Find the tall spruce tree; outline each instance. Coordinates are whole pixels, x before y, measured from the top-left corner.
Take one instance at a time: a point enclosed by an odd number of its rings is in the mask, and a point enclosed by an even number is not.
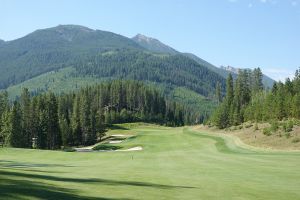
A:
[[[24,88],[22,91],[20,98],[20,102],[22,114],[22,122],[21,126],[23,131],[24,145],[27,147],[31,147],[32,145],[32,137],[34,133],[31,132],[32,125],[31,122],[31,117],[32,111],[30,105],[31,105],[30,94],[27,88]]]
[[[12,108],[11,112],[10,121],[11,125],[10,132],[8,138],[8,144],[13,147],[27,147],[23,144],[25,143],[24,138],[22,132],[22,128],[21,124],[22,120],[22,114],[19,102],[15,101]]]

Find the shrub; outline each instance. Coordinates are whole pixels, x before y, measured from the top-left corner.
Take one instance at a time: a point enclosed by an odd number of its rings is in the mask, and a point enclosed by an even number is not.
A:
[[[285,134],[286,138],[289,138],[291,136],[290,132],[288,132]]]
[[[62,150],[66,152],[75,152],[76,150],[74,148],[70,147],[62,147]]]
[[[257,122],[254,127],[255,132],[256,131],[259,130]]]
[[[292,120],[289,120],[287,126],[287,132],[289,132],[293,130],[294,124]]]
[[[120,149],[122,147],[119,146],[107,144],[100,144],[98,145],[94,147],[93,146],[93,150],[103,150],[110,151],[111,149],[111,151],[114,150]]]
[[[292,141],[292,143],[296,143],[300,142],[300,138],[294,138]]]
[[[267,136],[270,136],[271,134],[271,129],[269,128],[264,128],[263,130],[263,134]]]
[[[247,124],[246,123],[245,128],[249,128],[253,126],[253,124]]]
[[[243,127],[241,124],[239,127],[238,125],[238,129],[242,129]]]
[[[279,126],[278,121],[275,120],[271,122],[271,127],[270,128],[272,132],[276,132],[278,130]]]
[[[283,131],[286,132],[291,132],[293,129],[294,124],[293,121],[289,120],[289,121],[283,124]]]

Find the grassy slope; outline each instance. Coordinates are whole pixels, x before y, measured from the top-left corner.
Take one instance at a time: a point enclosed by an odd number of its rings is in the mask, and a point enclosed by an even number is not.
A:
[[[112,199],[245,199],[300,199],[300,173],[298,169],[300,162],[300,153],[278,153],[254,151],[236,146],[227,137],[223,138],[210,136],[187,128],[169,128],[150,125],[130,126],[128,130],[114,130],[109,134],[136,134],[137,137],[122,144],[126,146],[143,146],[144,150],[139,152],[117,152],[85,153],[15,149],[4,148],[0,150],[0,193],[2,198],[7,199]]]

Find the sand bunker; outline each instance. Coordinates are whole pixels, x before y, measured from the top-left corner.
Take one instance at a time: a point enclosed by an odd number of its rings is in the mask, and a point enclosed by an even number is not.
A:
[[[115,150],[118,151],[140,151],[144,149],[140,146],[136,146],[138,147],[134,147],[124,150]]]
[[[136,151],[140,151],[144,149],[140,146],[136,146],[138,147],[133,147],[128,149],[120,150],[95,150],[88,148],[75,148],[76,152],[112,152],[117,151],[121,152]]]
[[[117,134],[116,134],[114,135],[110,135],[113,137],[125,137],[129,135]]]
[[[122,140],[116,140],[112,141],[109,141],[109,144],[117,144],[122,142]]]

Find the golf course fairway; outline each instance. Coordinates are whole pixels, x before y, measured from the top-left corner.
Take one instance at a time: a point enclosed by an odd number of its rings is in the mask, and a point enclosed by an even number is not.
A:
[[[225,138],[210,136],[204,133],[198,132],[189,127],[172,128],[146,124],[127,124],[109,132],[108,134],[116,134],[133,135],[117,145],[126,149],[138,146],[142,147],[142,151],[72,152],[8,148],[0,148],[0,199],[89,199],[93,200],[100,199],[199,199],[208,200],[213,199],[230,200],[254,199],[269,200],[295,200],[300,199],[300,153],[294,152],[277,152],[253,150],[237,146]]]

